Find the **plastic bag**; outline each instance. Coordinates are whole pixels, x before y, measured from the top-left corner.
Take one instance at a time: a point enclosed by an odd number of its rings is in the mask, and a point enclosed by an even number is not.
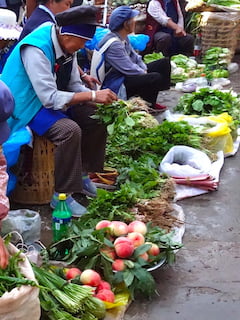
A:
[[[41,227],[41,219],[39,213],[31,210],[25,209],[21,209],[17,210],[10,210],[7,217],[6,218],[2,220],[2,224],[1,233],[3,236],[13,231],[16,231],[20,233],[23,239],[26,244],[31,244],[40,239]]]
[[[211,167],[211,161],[207,155],[203,152],[199,150],[187,146],[183,146],[175,146],[170,149],[163,159],[160,164],[159,170],[170,175],[174,177],[193,177],[204,173],[208,173]]]
[[[21,129],[13,133],[9,138],[3,145],[3,151],[7,161],[7,170],[9,177],[7,191],[7,195],[9,195],[14,188],[15,188],[17,179],[15,175],[11,172],[10,168],[17,163],[19,157],[21,146],[30,143],[31,139],[31,134],[28,129],[24,128],[21,128]]]
[[[149,42],[150,37],[148,35],[142,34],[131,34],[129,35],[128,35],[130,43],[131,43],[132,47],[136,50],[140,51],[144,51],[148,42]]]
[[[225,154],[233,152],[234,147],[232,134],[231,131],[232,129],[230,128],[233,122],[232,117],[226,112],[219,115],[200,117],[194,115],[172,114],[168,109],[165,113],[166,120],[173,122],[182,121],[186,121],[191,125],[200,128],[202,133],[206,135],[209,139],[208,148],[213,152],[223,151]]]
[[[0,300],[0,320],[24,320],[28,319],[35,320],[39,320],[41,311],[40,312],[39,290],[37,287],[22,285],[21,287],[17,287],[9,292],[4,293]],[[26,278],[31,280],[36,281],[31,265],[25,255],[22,253],[19,255],[24,259],[19,265],[20,271]],[[8,246],[9,254],[13,254],[19,251],[16,247],[11,244]]]

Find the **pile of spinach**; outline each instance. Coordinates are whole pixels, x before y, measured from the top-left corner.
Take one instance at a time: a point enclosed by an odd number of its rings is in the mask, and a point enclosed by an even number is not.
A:
[[[240,124],[240,102],[239,97],[231,92],[224,92],[220,90],[209,88],[202,88],[197,92],[185,94],[180,98],[179,102],[175,108],[175,111],[181,112],[188,115],[196,114],[197,115],[207,115],[212,114],[217,115],[226,112],[232,116],[236,124]]]

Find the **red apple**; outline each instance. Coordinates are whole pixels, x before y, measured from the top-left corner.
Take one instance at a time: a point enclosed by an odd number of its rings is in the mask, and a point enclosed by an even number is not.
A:
[[[129,238],[125,237],[120,237],[115,240],[114,245],[115,251],[118,257],[122,258],[126,258],[131,256],[132,255],[134,251],[134,247],[132,242]]]
[[[106,246],[106,247],[101,248],[100,251],[108,257],[113,260],[116,258],[116,254],[114,249]]]
[[[99,274],[95,271],[91,269],[85,269],[80,276],[80,279],[81,283],[87,285],[91,286],[96,287],[100,284],[101,278]]]
[[[151,247],[147,252],[149,255],[156,256],[160,253],[160,249],[157,244],[151,243],[152,242],[147,242],[144,244],[150,244],[151,246]]]
[[[105,301],[109,302],[114,303],[115,298],[114,293],[110,290],[105,289],[101,290],[94,296],[103,301]]]
[[[76,278],[78,275],[82,275],[80,274],[82,273],[80,269],[76,268],[68,268],[70,269],[66,269],[65,276],[66,279],[69,280]]]
[[[112,222],[107,220],[103,220],[99,222],[96,224],[96,225],[95,229],[98,230],[102,229],[103,228],[109,227],[109,226],[111,223]]]
[[[126,269],[126,267],[124,261],[125,260],[120,259],[116,259],[112,264],[112,269],[116,271],[122,271]]]
[[[143,235],[145,235],[147,232],[147,227],[145,223],[141,221],[136,220],[132,222],[128,225],[128,230],[129,234],[131,232],[138,232],[142,234]]]
[[[146,261],[148,261],[149,257],[147,253],[147,252],[144,253],[138,256],[141,258]]]
[[[111,234],[118,237],[119,236],[126,235],[128,232],[128,227],[126,223],[119,221],[112,221],[110,225],[109,226]]]
[[[97,287],[97,291],[103,290],[104,289],[111,290],[111,286],[107,281],[101,280],[98,286]]]
[[[145,239],[143,235],[141,233],[137,232],[132,232],[128,234],[127,237],[132,240],[132,242],[135,248],[140,246],[144,244],[145,243]]]

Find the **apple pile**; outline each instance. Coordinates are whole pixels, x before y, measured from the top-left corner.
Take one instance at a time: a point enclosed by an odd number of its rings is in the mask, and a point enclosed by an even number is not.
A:
[[[153,258],[160,254],[160,250],[158,245],[150,242],[145,242],[145,236],[147,232],[147,227],[145,223],[141,221],[136,220],[128,224],[120,221],[115,221],[103,220],[96,224],[95,230],[99,230],[105,228],[107,233],[109,234],[109,239],[113,242],[113,247],[108,247],[106,246],[101,249],[101,252],[111,259],[113,260],[112,267],[113,271],[123,271],[129,263],[129,260],[126,265],[126,259],[131,259],[135,251],[135,249],[145,244],[149,244],[149,249],[144,253],[138,256],[148,262],[151,262]]]
[[[65,268],[65,279],[70,280],[74,279],[79,276],[80,283],[85,286],[91,287],[93,295],[99,299],[103,301],[114,303],[115,297],[114,293],[111,289],[111,285],[106,281],[102,280],[100,274],[97,272],[91,269],[87,269],[83,271],[77,268],[72,267],[74,268]]]

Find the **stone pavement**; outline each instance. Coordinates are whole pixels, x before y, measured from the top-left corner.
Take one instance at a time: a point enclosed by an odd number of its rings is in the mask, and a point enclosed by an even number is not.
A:
[[[235,156],[226,159],[220,175],[220,185],[218,191],[176,202],[185,210],[186,228],[183,240],[184,247],[177,254],[175,264],[165,266],[157,270],[153,274],[157,282],[157,287],[159,294],[150,301],[138,300],[131,304],[123,320],[233,320],[240,319],[240,274],[239,270],[240,254],[240,150]],[[176,104],[181,94],[173,90],[158,93],[158,102],[167,105],[171,110]],[[231,87],[240,94],[240,85],[239,80],[240,70],[231,76]],[[235,56],[234,60],[239,62],[239,56]]]

